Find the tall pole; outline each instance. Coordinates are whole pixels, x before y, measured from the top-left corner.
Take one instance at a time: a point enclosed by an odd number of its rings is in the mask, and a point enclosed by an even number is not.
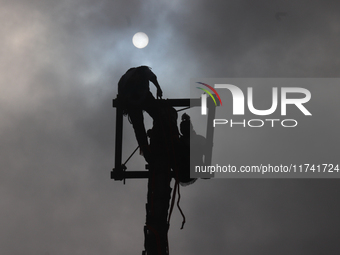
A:
[[[171,191],[170,184],[171,178],[169,165],[163,161],[157,160],[149,166],[150,175],[148,182],[148,189],[146,209],[146,222],[144,227],[145,241],[144,245],[145,249],[143,252],[144,255],[169,255],[168,244],[168,230],[169,228],[167,220]]]
[[[150,134],[150,143],[151,159],[149,163],[149,170],[148,189],[146,209],[145,240],[145,249],[144,254],[149,255],[169,255],[168,240],[168,231],[169,227],[168,222],[168,215],[171,192],[170,184],[172,176],[171,175],[171,169],[176,170],[176,154],[175,150],[178,143],[179,135],[177,124],[177,119],[173,114],[177,114],[175,110],[169,105],[163,101],[160,101],[159,108],[159,116],[154,120],[154,124]]]
[[[175,156],[174,145],[168,133],[164,131],[169,128],[166,123],[160,124],[158,131],[163,129],[163,135],[153,137],[150,140],[151,156],[152,160],[149,164],[149,171],[126,171],[125,165],[122,165],[122,146],[123,124],[123,113],[119,101],[119,96],[113,101],[113,105],[116,109],[116,134],[115,157],[115,167],[111,173],[111,178],[115,180],[124,180],[127,178],[148,178],[148,188],[146,210],[146,220],[144,228],[145,239],[143,255],[169,255],[168,234],[168,214],[171,195],[171,190],[170,183],[174,172],[170,170],[176,165],[176,162],[172,162]],[[164,101],[173,107],[177,107],[200,106],[200,99],[170,99]],[[151,145],[156,144],[156,146]]]

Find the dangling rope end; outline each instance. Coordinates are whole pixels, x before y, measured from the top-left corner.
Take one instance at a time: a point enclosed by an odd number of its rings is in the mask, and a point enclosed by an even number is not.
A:
[[[185,218],[182,222],[182,224],[180,229],[182,230],[184,228],[185,222]]]

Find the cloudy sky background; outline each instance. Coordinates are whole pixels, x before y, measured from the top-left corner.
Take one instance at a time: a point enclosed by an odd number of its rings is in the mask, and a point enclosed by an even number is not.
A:
[[[166,98],[190,97],[189,84],[191,77],[338,77],[340,59],[338,47],[340,40],[339,3],[332,1],[226,1],[122,1],[101,1],[1,0],[0,17],[0,57],[0,107],[0,163],[1,167],[0,176],[0,248],[1,254],[118,254],[141,254],[144,240],[143,227],[145,220],[146,180],[129,180],[125,186],[110,179],[110,172],[113,167],[115,116],[111,103],[117,92],[116,85],[121,75],[130,67],[143,64],[151,66],[157,75]],[[173,215],[169,236],[171,254],[335,254],[340,248],[338,242],[340,229],[339,180],[267,180],[200,180],[194,185],[182,189],[182,206],[187,218],[187,225],[180,231],[181,217],[176,209]],[[124,158],[137,146],[131,127],[125,119],[124,134]],[[140,30],[148,34],[151,43],[142,51],[131,44],[132,36]],[[143,170],[144,161],[137,155],[128,165],[129,170]],[[276,12],[288,12],[280,21],[275,18]]]

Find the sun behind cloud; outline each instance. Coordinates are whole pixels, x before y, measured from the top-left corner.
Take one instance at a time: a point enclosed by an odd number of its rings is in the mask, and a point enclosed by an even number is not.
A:
[[[132,41],[135,47],[140,48],[138,49],[145,48],[148,44],[149,40],[148,36],[144,33],[143,32],[139,32],[137,33],[133,36]]]

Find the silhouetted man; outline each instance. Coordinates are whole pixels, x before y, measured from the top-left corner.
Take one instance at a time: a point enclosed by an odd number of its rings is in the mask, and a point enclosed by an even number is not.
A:
[[[190,178],[190,170],[194,171],[194,166],[203,166],[204,164],[203,158],[206,152],[206,138],[196,133],[191,122],[189,114],[184,113],[182,116],[182,121],[180,125],[180,130],[182,135],[180,138],[182,145],[181,158],[180,156],[181,167],[179,176],[181,185],[184,186],[191,184],[196,181],[196,178]]]
[[[157,107],[155,98],[150,91],[149,82],[150,81],[157,87],[157,98],[162,98],[163,93],[158,83],[156,75],[152,72],[150,67],[144,66],[140,66],[138,67],[131,68],[120,78],[118,85],[118,96],[123,108],[123,112],[129,116],[134,129],[137,140],[143,155],[148,162],[150,161],[150,154],[148,141],[144,124],[143,111],[146,111],[155,121],[159,116],[159,112]]]

